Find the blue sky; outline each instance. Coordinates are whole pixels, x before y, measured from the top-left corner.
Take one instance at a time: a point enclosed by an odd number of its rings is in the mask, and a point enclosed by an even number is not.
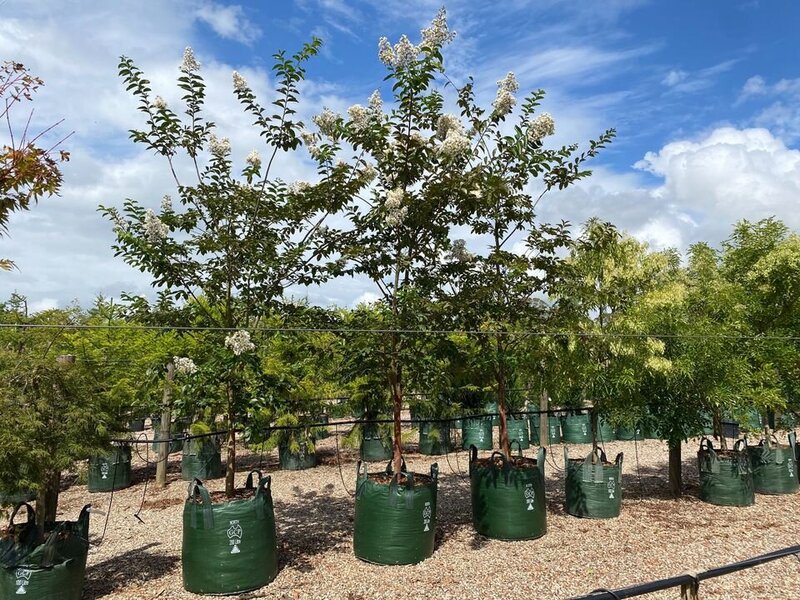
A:
[[[544,108],[556,117],[555,143],[584,142],[609,127],[617,128],[617,140],[594,164],[596,176],[576,188],[548,197],[542,205],[543,220],[567,219],[578,224],[593,214],[614,222],[655,247],[674,246],[682,250],[697,240],[720,243],[736,220],[777,215],[796,229],[800,224],[800,56],[796,33],[800,28],[800,3],[790,0],[663,1],[631,0],[511,0],[495,3],[459,0],[446,4],[449,24],[459,35],[445,53],[448,72],[457,83],[474,74],[480,96],[491,102],[496,80],[514,70],[524,91],[543,87],[548,93]],[[151,294],[147,279],[111,255],[112,231],[95,210],[99,203],[118,206],[129,196],[155,206],[170,186],[163,166],[127,140],[127,129],[139,125],[134,101],[126,95],[115,72],[119,54],[133,57],[168,101],[178,101],[173,83],[184,46],[194,47],[209,85],[209,111],[234,144],[234,155],[245,156],[256,143],[234,103],[230,87],[230,70],[242,71],[257,91],[269,93],[271,56],[277,49],[295,50],[313,34],[324,39],[324,51],[309,65],[303,112],[307,119],[327,105],[340,112],[381,86],[385,72],[377,57],[377,39],[383,34],[393,42],[406,32],[414,41],[441,5],[429,0],[320,0],[229,2],[207,0],[80,2],[8,0],[0,6],[0,52],[3,58],[22,61],[47,82],[35,101],[34,122],[44,125],[64,117],[63,131],[76,131],[66,145],[74,158],[64,169],[64,194],[12,219],[11,237],[0,240],[0,255],[14,258],[21,270],[0,276],[0,297],[15,291],[28,295],[34,307],[63,305],[75,298],[86,305],[96,293],[115,296],[123,290]],[[346,304],[372,297],[368,282],[348,280],[322,289],[297,291],[316,302]],[[289,180],[309,177],[314,167],[303,155],[284,160],[282,175]]]

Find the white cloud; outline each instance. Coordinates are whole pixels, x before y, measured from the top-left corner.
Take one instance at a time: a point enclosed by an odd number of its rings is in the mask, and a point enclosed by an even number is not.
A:
[[[353,306],[357,306],[361,304],[371,304],[376,302],[381,298],[375,293],[367,291],[363,293],[354,300],[352,304]]]
[[[764,94],[766,90],[765,80],[760,76],[757,75],[749,78],[745,83],[742,89],[742,96],[745,97]]]
[[[688,77],[688,73],[682,70],[671,70],[664,78],[662,81],[663,84],[670,87],[675,85],[683,81]]]
[[[763,77],[757,75],[748,79],[743,86],[738,102],[752,101],[758,98],[765,99],[771,103],[758,110],[751,122],[755,125],[768,128],[777,135],[790,142],[800,140],[800,78],[790,79],[782,79],[773,84],[768,84]]]
[[[241,6],[237,5],[224,6],[210,2],[198,8],[196,12],[197,18],[211,27],[215,33],[224,38],[238,41],[245,44],[250,44],[261,36],[261,30],[247,19]]]
[[[42,298],[29,304],[28,309],[29,313],[33,314],[44,311],[56,308],[59,306],[58,300],[54,298]]]

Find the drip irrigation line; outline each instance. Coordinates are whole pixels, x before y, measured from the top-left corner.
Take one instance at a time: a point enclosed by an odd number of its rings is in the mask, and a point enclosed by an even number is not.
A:
[[[105,538],[106,533],[112,509],[115,489],[115,483],[117,471],[116,464],[112,478],[110,495],[109,502],[105,517],[105,521],[102,534],[100,540],[94,546],[95,548],[101,546]]]
[[[638,452],[638,442],[636,433],[636,429],[634,426],[634,439],[635,455],[636,463],[637,475],[639,486],[639,502],[642,502],[644,498],[644,493],[643,484],[641,476],[640,464]]]
[[[133,515],[141,524],[145,524],[139,515],[143,509],[143,505],[144,505],[149,478],[146,473],[145,477],[144,486],[140,506],[136,513]],[[148,463],[149,461],[149,445],[146,448],[146,457],[145,462]],[[142,433],[139,437],[144,436],[146,439],[146,434]],[[138,447],[136,447],[137,455],[141,456],[138,451]]]
[[[139,325],[56,324],[24,323],[20,324],[8,323],[0,323],[0,329],[58,329],[81,330],[131,330],[154,331],[198,331],[231,332],[242,330],[250,332],[281,333],[330,333],[353,334],[385,334],[457,335],[554,337],[603,338],[642,339],[647,338],[670,339],[721,340],[800,341],[800,336],[776,336],[733,334],[679,334],[645,333],[593,332],[523,330],[513,331],[494,330],[438,329],[353,329],[310,327],[269,327],[259,326],[249,327],[177,326]]]
[[[351,497],[355,497],[355,492],[351,492],[348,488],[344,480],[339,447],[339,437],[338,424],[335,423],[335,432],[336,452],[337,464],[340,477],[343,487],[347,494]]]

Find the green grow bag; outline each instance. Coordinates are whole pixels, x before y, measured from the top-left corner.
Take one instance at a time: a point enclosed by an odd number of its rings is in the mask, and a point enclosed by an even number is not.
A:
[[[591,443],[592,440],[591,431],[590,417],[588,413],[582,414],[568,414],[562,417],[562,438],[565,443]]]
[[[616,429],[604,418],[600,417],[598,420],[598,442],[608,442],[616,440]]]
[[[0,536],[0,599],[29,598],[33,600],[81,600],[88,551],[89,505],[84,507],[77,521],[59,521],[45,524],[45,541],[38,539],[34,511],[30,505],[22,504],[16,506],[12,514],[7,535]],[[26,506],[28,513],[28,522],[18,525],[13,523],[20,506]]]
[[[490,417],[476,417],[474,418],[467,418],[463,419],[462,428],[462,449],[468,449],[473,445],[480,450],[488,450],[493,447],[492,434],[492,422]]]
[[[390,463],[382,477],[383,481],[376,481],[369,478],[365,465],[360,462],[357,466],[357,478],[353,545],[356,557],[367,562],[384,565],[401,565],[418,563],[431,556],[434,550],[437,506],[438,465],[433,463],[429,476],[415,474],[407,471],[404,462],[399,476],[393,475]]]
[[[184,441],[182,438],[184,434],[175,431],[175,424],[174,424],[169,438],[162,438],[160,430],[160,418],[152,418],[153,437],[153,441],[151,448],[153,452],[158,453],[159,449],[162,444],[162,439],[171,439],[168,452],[170,454],[178,452],[182,450]]]
[[[145,422],[144,418],[133,419],[133,420],[129,421],[128,426],[128,430],[131,432],[141,432],[145,430]]]
[[[544,476],[545,448],[540,448],[536,459],[517,457],[509,461],[499,452],[494,452],[489,459],[477,459],[477,450],[474,446],[471,450],[470,477],[473,525],[477,533],[493,539],[510,540],[536,539],[546,534],[546,506]]]
[[[221,478],[224,472],[222,462],[219,441],[217,437],[204,437],[202,438],[187,439],[183,445],[181,471],[182,479],[188,481],[196,479],[205,480]]]
[[[549,433],[549,444],[556,444],[561,442],[561,418],[556,415],[548,415]],[[539,433],[540,414],[529,415],[530,435],[531,442],[535,447],[542,443]]]
[[[283,444],[279,446],[279,458],[281,470],[303,470],[315,467],[317,464],[316,452],[310,452],[307,443],[301,442],[299,446],[299,451],[295,452],[290,451],[288,445]]]
[[[800,486],[798,479],[795,451],[796,441],[796,436],[793,431],[789,436],[789,446],[779,444],[776,437],[772,435],[772,439],[763,440],[756,446],[747,446],[753,469],[753,475],[755,491],[764,494],[788,494],[796,492]]]
[[[616,431],[616,436],[618,440],[625,441],[641,441],[645,439],[645,432],[640,422],[632,426],[624,425],[619,426]]]
[[[450,450],[450,428],[448,422],[419,422],[419,453],[427,455],[438,455],[447,454]]]
[[[528,427],[528,419],[522,415],[507,414],[507,425],[509,441],[512,445],[516,445],[522,450],[530,448],[530,439]]]
[[[365,424],[363,427],[363,435],[360,448],[360,454],[361,460],[371,462],[383,461],[389,459],[393,453],[391,437],[374,424]]]
[[[463,420],[460,418],[456,418],[458,419],[453,419],[451,423],[451,428],[455,430],[459,431],[462,429],[463,425]]]
[[[604,452],[599,449],[596,455],[598,463],[592,464],[592,452],[583,459],[569,459],[566,447],[564,453],[566,469],[565,494],[565,508],[567,513],[576,517],[601,519],[618,517],[621,509],[623,452],[618,454],[614,463],[609,463]]]
[[[700,477],[700,499],[711,504],[722,506],[749,506],[755,504],[755,495],[752,466],[750,458],[746,450],[746,441],[738,440],[731,451],[715,450],[710,439],[702,438],[698,455],[698,465]]]
[[[192,593],[225,595],[242,593],[260,588],[273,580],[278,570],[276,531],[270,477],[262,477],[260,471],[253,471],[248,476],[244,490],[250,490],[250,498],[212,503],[208,491],[198,479],[190,484],[188,497],[185,503],[183,517],[182,568],[184,589]],[[255,474],[258,478],[255,490],[253,483]]]
[[[491,418],[492,426],[496,426],[499,425],[499,407],[497,401],[490,401],[485,404],[483,410],[484,413],[493,415]]]
[[[7,493],[0,490],[0,506],[9,506],[34,501],[37,495],[34,491],[25,491],[13,493]]]
[[[124,489],[132,485],[131,460],[131,446],[114,446],[108,453],[89,457],[88,474],[88,491],[92,493]]]
[[[313,428],[312,433],[313,437],[317,440],[327,439],[330,435],[327,425],[329,422],[329,416],[326,414],[316,416],[312,419],[314,423],[324,423],[326,426]]]

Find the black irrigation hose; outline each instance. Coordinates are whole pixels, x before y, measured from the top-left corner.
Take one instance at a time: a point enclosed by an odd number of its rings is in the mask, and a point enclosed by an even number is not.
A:
[[[800,558],[800,545],[796,545],[748,559],[726,565],[695,574],[686,574],[636,585],[612,591],[606,590],[596,590],[588,595],[572,597],[568,600],[610,600],[630,598],[639,596],[680,586],[699,586],[700,581],[718,577],[750,568],[792,555]]]
[[[339,437],[338,424],[334,422],[335,429],[335,433],[334,435],[336,443],[336,450],[337,464],[340,477],[343,487],[347,493],[350,497],[354,497],[356,492],[352,492],[348,489],[343,476],[343,472],[341,464],[340,454],[339,447]]]
[[[144,505],[149,478],[145,475],[145,484],[143,490],[142,498],[139,509],[137,511],[133,516],[142,524],[145,524],[139,515],[143,509]],[[146,457],[145,462],[149,464],[149,445],[146,448]],[[138,451],[138,448],[136,447],[137,455],[141,456]],[[143,433],[139,436],[145,436],[146,439],[146,434]]]
[[[100,546],[104,541],[111,513],[112,508],[115,489],[115,483],[117,471],[116,464],[112,478],[110,495],[108,508],[107,508],[105,517],[105,521],[102,534],[99,541],[93,545],[95,548]]]

